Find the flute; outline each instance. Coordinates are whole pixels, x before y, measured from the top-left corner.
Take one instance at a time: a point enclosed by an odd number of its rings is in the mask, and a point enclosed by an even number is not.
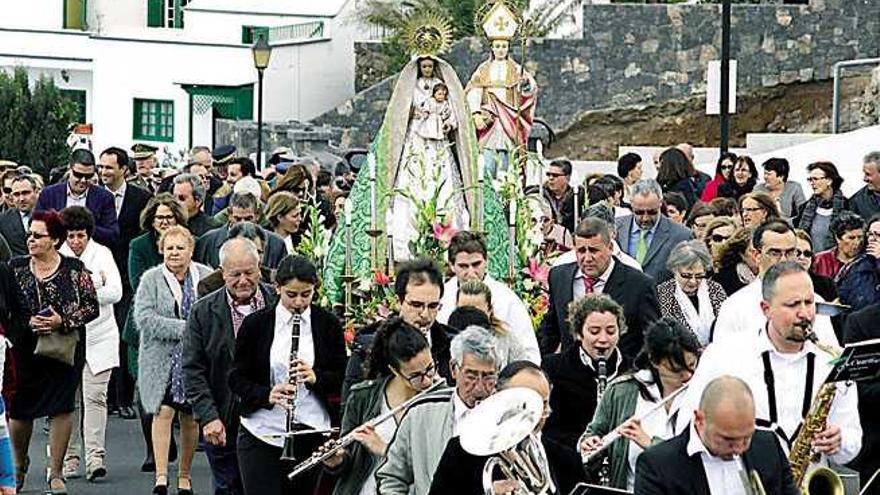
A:
[[[582,454],[582,464],[588,464],[615,441],[622,436],[616,428],[601,438],[601,446],[588,454]],[[653,407],[642,414],[638,419],[642,420],[659,410],[689,387],[689,383],[686,383],[664,398]],[[579,446],[585,438],[583,435],[578,442]]]

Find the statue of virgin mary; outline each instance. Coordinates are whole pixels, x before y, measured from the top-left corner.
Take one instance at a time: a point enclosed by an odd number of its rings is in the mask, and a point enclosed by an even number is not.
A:
[[[462,85],[454,69],[438,56],[423,51],[404,66],[397,79],[381,126],[369,149],[366,164],[359,173],[348,199],[351,204],[351,266],[353,275],[359,278],[371,277],[374,268],[384,269],[389,252],[387,240],[392,239],[391,257],[396,261],[413,258],[425,253],[411,252],[415,239],[425,235],[425,223],[438,223],[445,229],[484,231],[489,249],[489,272],[500,278],[507,274],[507,253],[509,242],[504,212],[487,175],[480,192],[477,163],[478,147],[475,129]],[[324,285],[331,302],[341,302],[343,292],[341,277],[345,268],[345,232],[340,228],[332,240],[324,268]],[[371,258],[370,230],[377,234],[376,264]],[[371,177],[375,177],[375,186],[371,186]]]

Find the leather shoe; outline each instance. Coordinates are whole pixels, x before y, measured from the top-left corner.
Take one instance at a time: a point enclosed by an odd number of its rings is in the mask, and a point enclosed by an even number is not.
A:
[[[129,406],[123,406],[119,408],[119,416],[123,419],[129,420],[137,418],[137,414],[133,407]]]

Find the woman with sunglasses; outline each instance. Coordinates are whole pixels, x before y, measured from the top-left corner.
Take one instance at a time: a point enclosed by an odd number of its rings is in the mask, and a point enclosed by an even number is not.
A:
[[[603,396],[591,421],[579,442],[579,450],[584,454],[592,452],[601,446],[601,437],[616,429],[622,436],[610,445],[606,453],[610,461],[609,486],[615,488],[633,490],[636,461],[643,450],[675,435],[674,431],[680,396],[670,401],[663,407],[649,415],[644,414],[655,407],[657,403],[673,393],[690,380],[701,352],[701,346],[693,332],[672,318],[663,317],[646,330],[644,344],[634,363],[634,371],[623,376],[611,383]]]
[[[707,345],[711,337],[711,329],[720,307],[727,296],[722,286],[709,278],[712,267],[712,259],[705,245],[700,240],[682,241],[672,249],[667,261],[667,267],[673,274],[673,278],[660,284],[657,289],[661,315],[683,322],[698,338],[701,345]]]
[[[755,250],[751,247],[751,241],[753,229],[746,227],[738,230],[727,240],[721,244],[713,257],[715,269],[712,279],[723,287],[728,295],[732,294],[756,279],[758,268]]]
[[[376,490],[374,473],[384,458],[388,444],[393,438],[398,425],[406,411],[401,411],[392,418],[374,427],[364,425],[370,420],[384,414],[431,386],[436,376],[436,370],[428,342],[422,333],[398,317],[383,322],[376,334],[365,364],[366,380],[352,387],[346,403],[342,421],[341,436],[351,433],[356,440],[349,448],[343,449],[325,462],[326,469],[339,477],[333,493],[339,495],[374,494]]]
[[[807,232],[796,228],[795,233],[797,238],[796,251],[797,257],[796,261],[808,271],[813,284],[815,293],[819,295],[826,301],[835,301],[838,297],[837,287],[831,278],[817,274],[812,270],[814,253],[812,250],[812,240]]]
[[[734,219],[727,217],[717,217],[710,222],[706,229],[706,233],[704,241],[713,260],[717,257],[723,244],[732,237],[738,228]]]
[[[723,197],[731,198],[738,201],[744,195],[751,192],[756,185],[758,173],[754,162],[750,157],[743,155],[736,160],[729,180],[725,181],[718,189],[718,196]]]
[[[717,160],[715,177],[707,183],[700,198],[701,201],[707,203],[718,196],[718,188],[726,181],[731,180],[733,167],[737,159],[737,155],[729,152],[723,152]]]
[[[12,294],[6,299],[17,306],[10,311],[12,320],[8,335],[12,345],[16,373],[15,396],[9,409],[11,439],[15,454],[16,484],[20,490],[25,481],[30,462],[28,452],[36,419],[49,417],[49,457],[46,494],[66,494],[66,488],[62,470],[62,464],[71,434],[75,397],[85,362],[86,333],[85,325],[99,316],[97,295],[89,272],[80,260],[61,255],[58,250],[67,238],[67,229],[60,214],[53,210],[33,212],[27,238],[28,256],[14,257],[9,264],[13,279]],[[57,354],[53,356],[40,350],[39,339],[53,335],[77,335],[78,339],[72,344],[69,339],[59,347],[73,352],[72,362]]]

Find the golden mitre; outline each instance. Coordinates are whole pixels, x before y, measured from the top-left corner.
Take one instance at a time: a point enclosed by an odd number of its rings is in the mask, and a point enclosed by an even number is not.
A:
[[[406,21],[403,32],[403,39],[412,57],[436,56],[448,51],[452,44],[454,28],[449,20],[437,12],[430,10],[422,10],[409,17]]]
[[[489,40],[510,40],[515,36],[518,26],[517,16],[504,0],[500,0],[495,2],[483,18],[482,23],[482,28]]]

